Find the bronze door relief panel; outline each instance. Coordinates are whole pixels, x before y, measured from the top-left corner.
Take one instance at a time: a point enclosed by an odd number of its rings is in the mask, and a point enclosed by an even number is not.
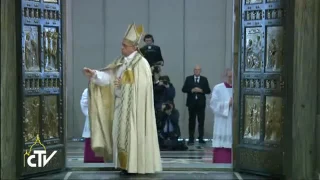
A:
[[[283,55],[283,38],[285,29],[284,25],[285,9],[285,1],[273,0],[243,0],[241,14],[241,53],[239,71],[240,90],[239,133],[239,143],[237,147],[237,157],[236,169],[243,171],[254,172],[262,174],[275,175],[282,175],[283,138],[284,108],[285,107],[283,73],[283,66],[284,62]]]
[[[36,149],[42,150],[45,148],[48,156],[54,151],[58,151],[45,167],[33,168],[26,165],[22,166],[21,175],[23,176],[55,170],[59,170],[65,168],[65,153],[63,108],[63,82],[62,49],[61,45],[62,41],[61,32],[62,34],[61,23],[61,5],[59,0],[21,0],[21,44],[21,78],[22,88],[21,92],[22,98],[22,118],[23,118],[21,143],[22,143],[21,157],[25,158],[23,156],[25,152]],[[34,158],[31,163],[37,163],[38,159]]]

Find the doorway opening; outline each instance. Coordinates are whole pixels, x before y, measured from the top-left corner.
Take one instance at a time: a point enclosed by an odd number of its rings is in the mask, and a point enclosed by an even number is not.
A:
[[[206,116],[210,116],[206,120],[206,128],[209,129],[205,139],[207,141],[205,145],[200,145],[197,141],[194,146],[190,146],[188,151],[162,151],[161,154],[164,170],[174,169],[178,170],[185,169],[229,170],[229,172],[233,168],[232,164],[219,164],[213,163],[212,133],[213,119],[212,121],[213,114],[209,107],[210,95],[207,98],[207,105]],[[71,118],[68,115],[67,130],[66,156],[67,162],[66,166],[69,168],[81,169],[96,168],[112,168],[115,166],[111,163],[84,163],[84,144],[85,139],[81,137],[82,131],[84,124],[85,118],[80,111],[80,107],[79,105],[82,91],[84,90],[86,82],[79,89],[75,86],[69,88],[76,89],[76,91],[67,90],[72,97],[70,105],[68,105],[68,111],[73,111],[75,112]],[[219,9],[220,6],[224,8],[228,7],[229,11],[228,16],[218,20],[217,21],[228,19],[225,29],[229,29],[227,35],[213,35],[213,39],[217,38],[217,36],[226,36],[230,37],[227,50],[223,47],[220,51],[228,57],[230,57],[226,63],[225,57],[221,58],[221,62],[219,62],[219,69],[223,69],[227,66],[230,67],[232,60],[233,53],[232,49],[234,25],[233,18],[234,13],[233,10],[233,0],[228,0],[228,2],[221,2],[221,4],[211,3],[213,8],[213,4]],[[188,118],[187,109],[185,106],[185,99],[184,95],[181,91],[183,81],[187,75],[190,75],[186,67],[178,77],[169,76],[176,82],[174,85],[176,89],[177,96],[178,109],[180,113],[180,128],[183,129],[181,140],[188,141]],[[91,66],[89,61],[78,63],[82,65],[73,69],[68,69],[75,64],[73,63],[67,64],[67,71],[71,72],[75,71],[80,71],[83,66]],[[78,37],[73,33],[72,37],[67,35],[66,52],[69,52],[68,48],[73,49],[72,44]],[[222,71],[223,70],[217,71],[215,79],[209,82],[211,91],[214,84],[220,83]],[[174,71],[175,66],[169,62],[174,60],[167,60],[163,69],[167,73]],[[151,32],[155,37],[158,43],[162,37],[161,32],[155,33],[151,31]],[[192,62],[186,62],[184,66],[190,66],[190,69],[197,64],[196,59]],[[70,18],[66,28],[70,28],[69,24],[75,24],[73,17],[65,17]],[[85,77],[79,73],[71,76],[76,76],[86,81]],[[103,62],[97,68],[103,67],[107,63]],[[168,43],[162,43],[163,50]],[[209,65],[204,61],[202,66],[207,66]],[[185,51],[181,59],[183,59],[183,56],[188,56]],[[209,15],[203,18],[213,17],[213,15]],[[181,8],[187,8],[181,3]],[[67,76],[68,79],[72,78],[75,79],[75,77]],[[218,29],[219,27],[212,25],[212,27]],[[190,29],[189,33],[195,29],[189,28]],[[192,24],[192,20],[189,20],[189,24]],[[186,43],[181,46],[188,46]],[[189,38],[190,43],[192,43],[191,38]],[[210,65],[208,66],[213,66],[213,61]],[[182,41],[188,41],[182,38]],[[69,57],[68,60],[75,57]],[[72,86],[72,82],[71,83],[67,85]],[[185,19],[189,17],[181,17]],[[73,30],[66,30],[69,32]],[[195,135],[198,134],[196,130]],[[188,24],[184,27],[187,28]],[[191,4],[185,6],[191,6]]]
[[[282,2],[267,0],[221,1],[221,7],[226,7],[231,2],[231,10],[227,11],[231,18],[225,25],[231,27],[229,35],[209,32],[199,41],[194,40],[195,32],[208,30],[207,22],[200,27],[194,22],[201,22],[195,19],[200,12],[194,8],[195,4],[204,9],[208,7],[219,7],[215,1],[208,4],[184,0],[179,6],[181,10],[181,18],[184,23],[173,37],[172,47],[165,51],[172,54],[182,53],[180,57],[167,62],[170,66],[164,66],[167,73],[178,72],[173,77],[177,93],[177,106],[180,113],[180,126],[183,130],[182,139],[188,140],[187,131],[188,117],[184,96],[179,90],[183,81],[195,64],[201,61],[197,59],[205,52],[220,48],[219,52],[234,59],[233,63],[226,63],[227,58],[220,61],[210,62],[206,59],[200,62],[205,66],[213,66],[220,63],[217,69],[224,69],[229,64],[233,64],[234,76],[234,104],[233,108],[234,114],[233,136],[235,147],[233,147],[233,164],[212,164],[213,154],[211,145],[212,131],[204,137],[208,140],[206,145],[197,145],[190,147],[190,151],[162,151],[162,159],[165,170],[192,169],[216,169],[232,170],[234,164],[239,165],[241,169],[250,169],[254,171],[266,171],[276,173],[281,171],[281,157],[278,153],[281,147],[282,139],[277,139],[282,127],[278,127],[283,119],[282,112],[278,111],[272,114],[271,112],[281,108],[284,89],[281,68],[282,58],[281,53],[276,53],[282,51],[283,15],[284,10]],[[23,132],[29,132],[24,138],[24,150],[32,146],[33,136],[38,132],[48,150],[58,150],[57,156],[45,171],[67,167],[77,169],[86,168],[113,168],[113,163],[83,163],[84,141],[81,137],[85,118],[82,114],[80,108],[80,100],[82,92],[87,84],[80,72],[83,67],[91,63],[100,68],[109,63],[104,60],[108,56],[118,55],[115,44],[120,41],[113,39],[114,44],[108,44],[106,40],[100,36],[87,38],[88,34],[82,30],[96,29],[105,37],[111,38],[122,28],[116,28],[111,34],[103,34],[108,31],[107,26],[99,28],[92,28],[91,24],[98,15],[88,19],[86,24],[83,16],[74,20],[91,6],[117,9],[106,1],[98,1],[103,4],[85,4],[83,0],[76,6],[72,6],[75,1],[44,0],[38,1],[29,1],[21,0],[25,12],[22,16],[23,54],[23,59],[25,63],[21,63],[23,71],[23,79],[26,86],[23,90],[25,107],[23,108],[26,117]],[[230,51],[225,50],[228,45],[217,44],[213,47],[212,42],[221,37],[231,37]],[[156,27],[148,29],[159,37],[165,37],[168,33],[162,34]],[[189,44],[199,42],[199,55]],[[101,61],[95,63],[93,56],[101,51]],[[210,22],[215,15],[205,13],[200,19],[208,18]],[[211,23],[212,29],[226,31],[215,23]],[[182,31],[181,46],[174,45]],[[105,20],[108,11],[104,10],[101,14],[101,21]],[[271,158],[276,158],[266,167],[263,162]],[[213,126],[212,119],[208,117],[206,126]],[[63,58],[59,44],[66,48]],[[37,173],[26,167],[26,173]],[[207,106],[206,115],[213,114]],[[59,14],[63,13],[64,23],[63,25]],[[217,12],[221,11],[226,12],[224,8],[216,8]],[[160,2],[153,7],[161,6],[165,3]],[[173,64],[181,59],[182,64]],[[79,29],[77,25],[88,25]],[[246,18],[240,20],[240,13]],[[211,86],[221,81],[217,79]],[[210,49],[201,50],[210,45]],[[61,104],[65,104],[66,109],[62,108]],[[227,18],[219,20],[224,23]],[[212,13],[212,9],[204,11]],[[79,53],[91,49],[84,54]],[[241,137],[248,131],[247,136]],[[201,44],[208,40],[206,45]],[[244,48],[243,52],[237,51]],[[102,44],[98,43],[102,38]],[[220,72],[217,76],[220,80]],[[252,121],[255,125],[253,129]],[[167,8],[171,7],[170,3]],[[180,47],[179,51],[175,50]]]

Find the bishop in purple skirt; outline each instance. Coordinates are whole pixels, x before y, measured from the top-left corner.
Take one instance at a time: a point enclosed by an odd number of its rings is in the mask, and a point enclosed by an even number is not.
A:
[[[214,114],[213,140],[212,144],[213,150],[213,163],[232,163],[232,149],[231,151],[232,145],[232,107],[233,103],[232,96],[232,73],[233,73],[231,69],[226,69],[224,76],[225,81],[221,83],[216,85],[213,89],[210,104],[210,106]]]
[[[103,163],[104,161],[102,157],[96,157],[91,147],[91,140],[90,127],[88,115],[88,90],[87,88],[83,91],[82,96],[80,102],[82,113],[83,113],[85,117],[85,121],[82,137],[85,138],[84,153],[84,163]]]

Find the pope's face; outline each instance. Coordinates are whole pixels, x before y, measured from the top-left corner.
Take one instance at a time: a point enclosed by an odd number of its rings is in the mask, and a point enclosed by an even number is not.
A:
[[[121,51],[122,55],[127,56],[128,56],[136,50],[136,47],[124,41],[123,40],[122,45]]]

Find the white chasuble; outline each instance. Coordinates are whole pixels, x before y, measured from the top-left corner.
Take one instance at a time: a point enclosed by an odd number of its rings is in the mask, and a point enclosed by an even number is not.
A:
[[[225,83],[221,83],[216,85],[213,89],[211,98],[210,102],[210,106],[214,114],[213,127],[213,138],[212,147],[217,148],[231,148],[232,146],[232,107],[229,106],[230,98],[232,98],[232,88]]]
[[[90,94],[93,106],[96,104],[106,104],[113,103],[110,111],[111,117],[104,119],[94,115],[102,112],[90,112],[95,119],[90,118],[92,124],[96,124],[99,130],[99,124],[113,126],[105,131],[101,130],[101,133],[97,133],[96,138],[101,143],[106,145],[104,146],[105,156],[113,154],[113,159],[117,167],[126,170],[130,173],[138,173],[142,174],[149,173],[154,173],[162,170],[161,160],[156,126],[154,106],[153,95],[153,90],[152,75],[150,67],[147,61],[138,53],[134,53],[134,57],[120,58],[106,68],[97,72],[96,76],[91,80],[92,92],[96,92]],[[103,89],[108,87],[112,89],[114,93],[110,93],[105,97],[109,99],[114,99],[107,103],[99,103],[101,96],[97,90],[97,85]],[[121,76],[121,88],[112,88],[113,79]],[[92,149],[99,153],[99,148],[93,146]],[[110,148],[109,144],[112,144],[113,148]],[[110,141],[110,135],[112,138],[112,143]],[[112,123],[109,122],[112,118]],[[97,146],[102,146],[97,143]],[[92,135],[92,141],[94,141],[93,137]],[[104,137],[103,139],[98,136]]]

